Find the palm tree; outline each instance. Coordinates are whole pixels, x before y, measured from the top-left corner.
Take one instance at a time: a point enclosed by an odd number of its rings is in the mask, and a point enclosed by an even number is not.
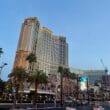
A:
[[[70,74],[71,74],[69,68],[64,68],[63,71],[63,77],[65,77],[69,78]]]
[[[11,79],[7,79],[9,80],[6,82],[5,90],[7,93],[11,93],[12,91],[12,83]]]
[[[2,95],[5,90],[6,82],[7,81],[3,81],[1,78],[0,80],[0,97]]]
[[[68,78],[66,79],[70,78],[70,76],[71,72],[70,72],[69,68],[64,68],[61,66],[58,67],[58,71],[60,74],[60,79],[61,83],[60,81],[61,86],[61,90],[60,94],[61,100],[61,106],[63,106],[63,77]]]
[[[68,96],[69,94],[70,88],[69,84],[70,86],[70,79],[71,79],[70,75],[71,73],[69,68],[64,68],[63,71],[63,78],[65,78],[65,82],[66,82],[64,86],[64,88],[67,90],[65,91]],[[64,97],[65,97],[65,96],[64,95]]]
[[[26,60],[28,61],[31,68],[30,72],[32,70],[33,72],[33,68],[34,64],[32,63],[36,62],[36,55],[34,53],[31,53],[27,56]]]
[[[58,69],[58,73],[60,73],[60,83],[61,87],[60,92],[60,103],[62,107],[63,105],[63,72],[64,70],[62,66],[59,66]]]
[[[27,77],[28,75],[25,71],[25,69],[18,67],[20,68],[16,67],[18,68],[13,68],[15,69],[11,72],[13,73],[11,73],[7,76],[12,79],[12,85],[14,89],[15,94],[14,99],[14,107],[16,104],[16,100],[18,97],[18,92],[21,88],[22,91],[24,88],[24,84],[23,86],[24,81]]]
[[[71,73],[70,71],[69,78],[72,79],[76,79],[77,77],[75,73]]]
[[[47,84],[48,80],[48,78],[44,72],[39,70],[36,70],[35,73],[30,75],[29,80],[31,83],[34,83],[35,88],[33,100],[33,105],[36,106],[36,101],[38,90],[37,92],[39,84]]]

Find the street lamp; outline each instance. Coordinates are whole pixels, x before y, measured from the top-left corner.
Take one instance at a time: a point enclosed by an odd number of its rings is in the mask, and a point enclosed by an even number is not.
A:
[[[78,100],[79,96],[79,81],[80,77],[78,73],[76,76],[77,84],[76,88],[77,86],[76,90],[77,94],[76,95],[76,100]]]
[[[60,76],[61,74],[60,78],[60,82],[61,86],[60,92],[61,104],[61,108],[63,105],[63,74],[61,72]]]
[[[2,53],[3,53],[2,48],[0,48],[0,58]]]
[[[0,66],[0,78],[1,76],[2,69],[4,68],[5,65],[6,67],[7,63],[2,63],[4,64]]]

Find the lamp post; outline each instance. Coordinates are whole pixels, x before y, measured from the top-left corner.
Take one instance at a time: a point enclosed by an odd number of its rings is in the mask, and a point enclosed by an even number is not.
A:
[[[61,84],[61,89],[60,93],[61,101],[61,108],[63,105],[63,76],[61,72],[60,76],[61,74],[60,79],[61,83],[60,81]]]
[[[77,94],[76,96],[76,100],[78,100],[79,96],[79,81],[80,77],[78,73],[76,78],[77,80],[77,86],[76,90]]]
[[[2,48],[0,48],[0,58],[2,53],[3,54]]]
[[[88,101],[88,105],[89,103],[89,82],[87,77],[87,89]]]
[[[7,63],[2,63],[4,64],[0,66],[0,77],[1,79],[1,74],[2,70],[4,67],[5,65],[6,67]]]

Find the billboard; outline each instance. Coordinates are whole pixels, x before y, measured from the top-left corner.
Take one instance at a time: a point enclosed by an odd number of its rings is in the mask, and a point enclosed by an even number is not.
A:
[[[86,91],[87,89],[88,78],[85,76],[84,76],[80,78],[80,87],[81,91]]]

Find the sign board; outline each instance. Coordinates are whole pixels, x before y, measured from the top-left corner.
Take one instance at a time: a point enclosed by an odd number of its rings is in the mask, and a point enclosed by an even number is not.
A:
[[[82,91],[86,91],[87,89],[87,85],[88,81],[86,80],[88,80],[86,76],[84,76],[80,78],[80,88]]]

